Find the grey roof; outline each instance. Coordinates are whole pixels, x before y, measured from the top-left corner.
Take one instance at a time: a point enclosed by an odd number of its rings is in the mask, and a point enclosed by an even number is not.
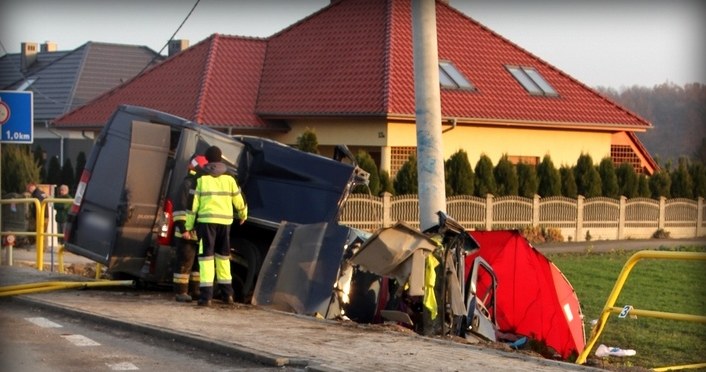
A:
[[[17,89],[27,79],[37,79],[27,90],[34,91],[34,121],[51,120],[82,105],[139,74],[147,66],[161,61],[165,58],[147,47],[93,42],[89,42],[71,51],[40,52],[36,63],[23,75],[19,70],[20,54],[6,55],[0,58],[0,88],[7,90]]]

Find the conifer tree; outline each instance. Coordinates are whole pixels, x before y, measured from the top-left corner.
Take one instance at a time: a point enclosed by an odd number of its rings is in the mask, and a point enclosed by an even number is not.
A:
[[[480,158],[476,164],[475,169],[475,195],[484,198],[488,194],[496,195],[496,187],[495,178],[493,172],[493,167],[492,160],[485,154],[481,154]]]
[[[652,199],[659,199],[660,197],[664,197],[669,198],[670,196],[671,180],[668,169],[663,168],[653,174],[649,178],[649,186]]]
[[[47,183],[56,185],[61,183],[61,168],[58,156],[54,156],[50,158],[49,165],[47,172],[47,177],[45,181]]]
[[[648,177],[644,174],[639,174],[638,177],[638,192],[637,196],[646,198],[650,198],[651,196],[651,189],[650,191],[649,181]]]
[[[561,174],[559,174],[559,170],[555,167],[550,156],[547,154],[542,158],[542,162],[537,165],[537,177],[539,180],[539,187],[537,188],[537,192],[541,197],[545,198],[549,196],[561,196]]]
[[[357,186],[353,189],[353,193],[367,193],[369,192],[373,195],[378,195],[380,192],[380,182],[378,169],[375,162],[367,151],[359,150],[355,156],[355,159],[359,167],[369,173],[369,182],[368,186]]]
[[[615,167],[611,158],[609,157],[604,157],[601,161],[599,165],[599,173],[601,181],[602,188],[602,192],[603,196],[617,199],[619,196],[619,187]]]
[[[64,184],[68,186],[70,191],[76,186],[72,183],[76,180],[75,179],[74,171],[71,160],[67,158],[64,163],[61,169],[60,178],[58,185]]]
[[[696,161],[691,164],[690,169],[690,174],[694,185],[693,194],[694,198],[702,197],[706,197],[706,167],[700,161]]]
[[[317,137],[314,131],[308,128],[297,138],[297,148],[302,151],[310,153],[319,154]]]
[[[638,175],[635,171],[634,167],[630,164],[626,162],[622,162],[618,167],[616,171],[617,182],[619,186],[619,194],[628,198],[638,197],[639,184],[639,180]]]
[[[518,179],[515,167],[509,160],[507,154],[503,154],[495,167],[493,173],[495,177],[496,185],[496,196],[513,196],[518,195]]]
[[[418,194],[418,183],[417,162],[416,155],[412,154],[402,166],[398,172],[393,183],[393,187],[396,195],[413,194]]]
[[[578,195],[576,182],[574,176],[574,170],[567,166],[563,165],[559,170],[561,178],[561,183],[562,195],[569,198],[577,198]]]
[[[446,191],[448,196],[459,195],[473,195],[475,178],[474,174],[466,153],[463,149],[460,149],[449,158],[445,163]]]
[[[0,167],[2,169],[1,178],[2,189],[0,194],[4,196],[9,193],[16,193],[20,194],[26,191],[26,185],[30,182],[40,182],[40,168],[36,162],[33,155],[30,151],[30,147],[26,145],[12,144],[2,144],[1,164]]]
[[[688,167],[688,160],[683,157],[678,160],[677,170],[676,168],[670,175],[671,180],[670,193],[671,197],[676,198],[693,198],[693,192],[694,186]]]
[[[379,172],[380,178],[380,187],[381,193],[387,192],[391,194],[394,194],[393,182],[392,181],[388,171],[386,170],[382,170]]]
[[[529,198],[533,198],[536,193],[537,195],[538,187],[538,181],[536,169],[535,167],[521,161],[516,167],[518,178],[519,187],[518,190],[518,195]]]
[[[39,179],[33,181],[35,182],[40,183],[50,183],[47,180],[48,174],[46,158],[46,153],[41,146],[37,145],[34,150],[33,155],[35,163],[39,168]]]
[[[542,197],[558,196],[562,195],[561,184],[561,176],[558,169],[554,165],[549,155],[547,153],[543,158],[539,165],[537,167],[537,175],[539,184],[538,189],[538,194]]]
[[[600,176],[597,169],[593,166],[593,161],[590,155],[582,153],[579,157],[576,165],[574,168],[574,176],[578,194],[587,198],[592,197],[601,196],[602,192],[602,188]]]

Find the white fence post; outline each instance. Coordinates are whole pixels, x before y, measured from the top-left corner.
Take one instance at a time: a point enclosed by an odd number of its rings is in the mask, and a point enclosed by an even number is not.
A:
[[[583,228],[583,217],[584,213],[583,208],[585,198],[581,195],[578,195],[577,200],[577,209],[576,232],[576,237],[575,241],[577,242],[585,240],[582,232]]]
[[[617,239],[621,241],[624,237],[625,224],[626,214],[626,203],[627,199],[625,196],[621,196],[619,200],[619,217],[617,233]]]
[[[539,206],[540,196],[536,194],[534,194],[533,201],[533,207],[532,226],[534,227],[538,227],[540,222],[540,210]]]
[[[697,201],[697,218],[696,233],[696,237],[700,237],[704,235],[703,223],[704,223],[703,219],[704,211],[704,199],[703,197],[699,197]]]
[[[666,198],[662,195],[659,199],[659,210],[658,229],[660,229],[664,230],[666,225],[666,218],[665,214],[666,206]]]
[[[494,196],[491,194],[487,194],[486,197],[486,210],[485,227],[486,231],[490,231],[492,230],[493,222],[493,212]]]

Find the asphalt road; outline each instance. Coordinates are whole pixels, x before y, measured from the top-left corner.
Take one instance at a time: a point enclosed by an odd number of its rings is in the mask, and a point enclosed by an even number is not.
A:
[[[156,338],[145,334],[117,329],[108,325],[102,325],[83,319],[72,318],[60,313],[38,308],[28,304],[11,301],[3,301],[0,316],[0,327],[3,335],[0,339],[0,370],[18,372],[59,372],[137,370],[163,372],[186,371],[297,371],[296,369],[285,369],[278,367],[269,367],[239,358],[209,351],[178,342]]]

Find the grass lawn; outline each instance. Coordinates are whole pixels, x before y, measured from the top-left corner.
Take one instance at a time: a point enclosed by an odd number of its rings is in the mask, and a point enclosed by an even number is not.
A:
[[[645,317],[620,319],[617,314],[611,314],[601,335],[588,357],[589,360],[595,357],[595,349],[599,344],[636,350],[637,354],[631,357],[610,357],[609,364],[624,367],[636,367],[653,368],[706,362],[706,324],[684,321],[665,320]],[[614,306],[632,305],[636,309],[706,316],[706,261],[696,261],[643,259],[634,266]],[[615,251],[607,253],[595,253],[547,254],[548,258],[563,272],[574,288],[582,306],[587,342],[591,332],[591,320],[598,319],[617,278],[625,263],[635,252],[631,251]],[[706,246],[695,247],[681,247],[675,250],[706,252]]]

